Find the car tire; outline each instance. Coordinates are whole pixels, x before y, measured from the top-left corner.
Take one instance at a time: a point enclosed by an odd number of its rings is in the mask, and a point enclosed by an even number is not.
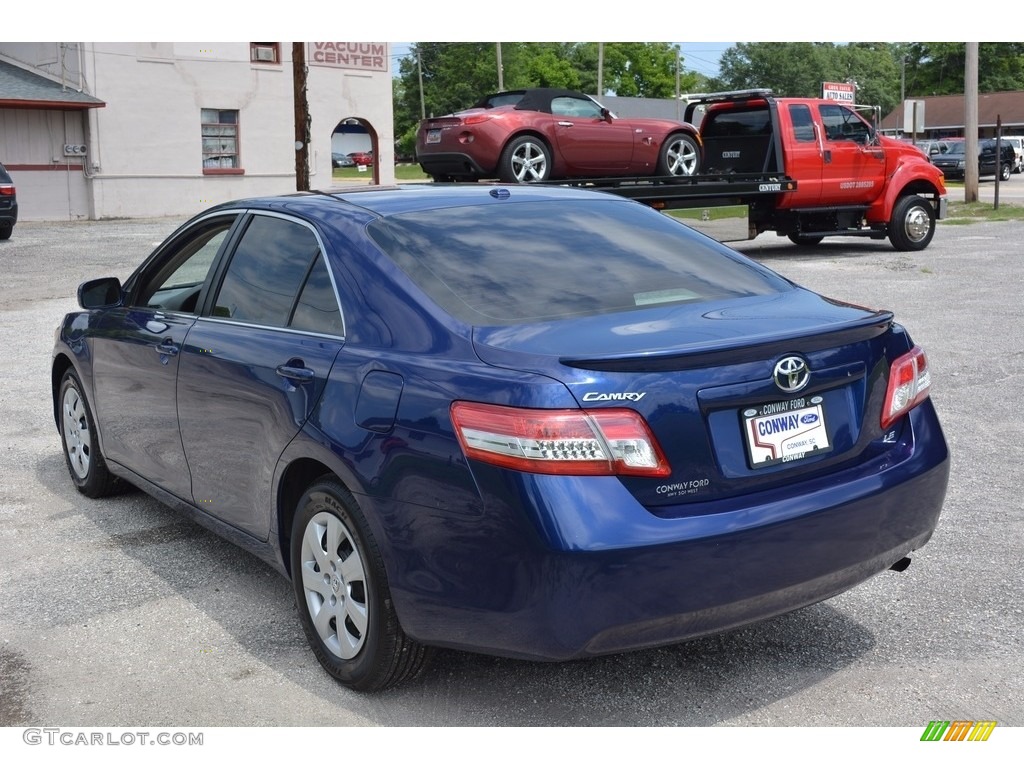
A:
[[[322,477],[307,490],[298,503],[290,541],[291,574],[301,622],[315,656],[329,674],[347,687],[360,691],[376,691],[393,686],[417,675],[428,661],[429,649],[410,639],[403,632],[394,609],[380,552],[356,500],[334,477]]]
[[[813,246],[822,242],[824,238],[823,236],[812,236],[795,233],[792,233],[787,236],[794,244],[801,246]]]
[[[925,249],[934,235],[936,224],[934,207],[926,200],[917,195],[908,195],[900,199],[894,207],[888,229],[890,241],[897,251],[916,251]]]
[[[90,498],[98,498],[112,494],[118,483],[117,478],[109,472],[99,447],[98,432],[80,380],[73,369],[68,369],[62,378],[58,393],[59,425],[65,459],[71,478],[79,492]]]
[[[1011,166],[1007,164],[1001,166],[1000,173],[1000,179],[1003,181],[1008,181],[1011,176]]]
[[[551,177],[552,155],[543,140],[533,136],[520,136],[511,140],[506,146],[501,155],[498,167],[500,181],[507,183],[527,183],[545,181]]]
[[[698,174],[700,170],[700,151],[697,141],[686,133],[677,133],[669,136],[663,144],[659,152],[657,167],[657,176],[692,176]]]
[[[0,240],[8,240],[12,236],[13,230],[13,224],[0,224]]]

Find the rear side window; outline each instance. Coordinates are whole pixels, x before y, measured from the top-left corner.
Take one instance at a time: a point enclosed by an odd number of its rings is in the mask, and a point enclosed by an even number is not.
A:
[[[799,142],[813,142],[815,138],[812,115],[808,105],[801,104],[789,105],[789,110],[794,133],[795,140]]]
[[[275,217],[256,215],[249,224],[231,260],[215,300],[213,315],[273,327],[287,327],[298,292],[320,252],[318,240],[309,228],[296,222]]]
[[[343,323],[332,282],[322,255],[318,255],[313,264],[303,287],[298,297],[289,322],[289,327],[297,329],[334,335],[343,335]]]
[[[372,238],[431,298],[452,315],[473,325],[505,325],[632,310],[649,305],[683,303],[779,292],[791,288],[789,283],[712,240],[643,205],[615,199],[597,200],[504,202],[401,214],[377,221],[368,226]]]

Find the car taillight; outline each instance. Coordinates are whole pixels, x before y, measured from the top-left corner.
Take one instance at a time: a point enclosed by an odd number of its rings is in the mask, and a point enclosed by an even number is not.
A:
[[[472,125],[482,123],[491,120],[494,116],[490,114],[473,114],[475,115],[470,115],[463,118],[463,125]]]
[[[930,385],[930,373],[926,356],[922,348],[917,346],[894,361],[891,366],[888,386],[881,416],[881,425],[884,430],[899,418],[928,397]]]
[[[10,184],[0,184],[0,196],[15,196],[15,189],[14,185]]]
[[[451,405],[451,416],[459,441],[467,457],[495,465],[532,473],[571,475],[625,475],[663,477],[672,473],[668,463],[643,418],[635,411],[618,408],[595,410],[552,410],[530,409],[462,402]]]

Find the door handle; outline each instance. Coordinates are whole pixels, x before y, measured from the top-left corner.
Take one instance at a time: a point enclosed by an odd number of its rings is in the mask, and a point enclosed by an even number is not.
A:
[[[574,126],[574,123],[569,121],[560,121],[556,124],[561,127],[570,127]]]
[[[170,338],[166,338],[155,347],[159,354],[171,356],[178,354],[179,350],[179,346]]]
[[[298,365],[291,365],[287,364],[276,367],[276,373],[283,378],[293,381],[304,383],[310,382],[314,380],[315,374],[313,370],[303,367],[300,360]]]

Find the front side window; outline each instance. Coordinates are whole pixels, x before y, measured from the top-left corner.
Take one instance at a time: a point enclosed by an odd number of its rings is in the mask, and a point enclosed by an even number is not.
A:
[[[570,97],[560,97],[552,99],[551,108],[552,114],[560,116],[565,116],[595,118],[601,118],[601,108],[594,101]]]
[[[821,105],[820,112],[826,138],[833,141],[844,140],[850,140],[860,143],[866,143],[871,128],[854,112],[844,107],[837,105]]]
[[[232,216],[209,219],[199,224],[184,235],[178,242],[173,244],[165,256],[144,273],[134,302],[136,306],[191,313],[197,312],[199,297],[214,260],[236,218]]]
[[[239,110],[215,109],[203,108],[201,112],[202,163],[204,173],[208,174],[241,172],[239,149]]]

